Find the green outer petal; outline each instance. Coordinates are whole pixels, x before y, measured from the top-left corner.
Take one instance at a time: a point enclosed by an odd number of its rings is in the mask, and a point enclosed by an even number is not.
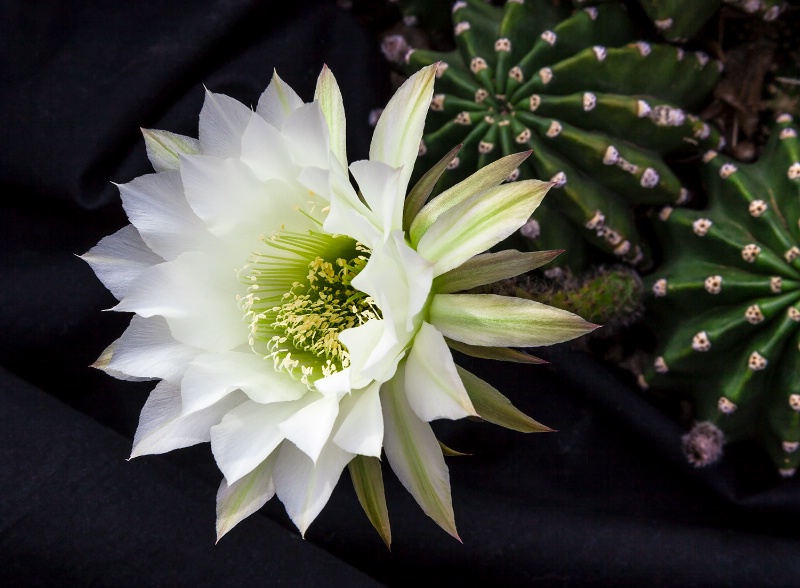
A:
[[[480,254],[470,259],[461,265],[437,277],[434,281],[433,290],[439,293],[451,293],[466,290],[522,274],[530,271],[548,263],[557,257],[563,250],[527,252],[520,252],[516,250],[505,250],[500,252]]]
[[[394,378],[384,384],[381,390],[381,402],[384,412],[385,431],[384,444],[386,455],[393,470],[405,488],[409,491],[426,514],[448,533],[460,541],[456,530],[452,506],[449,475],[439,444],[430,426],[415,415],[406,399],[403,373],[404,369],[398,369]]]
[[[417,157],[426,117],[431,101],[436,70],[435,64],[422,69],[413,75],[398,89],[385,108],[375,128],[369,152],[369,159],[383,162],[395,168],[403,167],[400,185],[403,199]]]
[[[360,455],[356,455],[348,465],[351,478],[358,500],[368,518],[388,548],[391,549],[391,532],[382,476],[379,458]]]
[[[475,346],[450,339],[445,339],[450,348],[467,356],[493,360],[532,364],[545,364],[550,362],[524,352],[504,347]]]
[[[436,294],[429,308],[431,323],[448,338],[473,345],[527,347],[549,345],[569,340],[591,331],[598,327],[572,313],[530,300],[487,294]]]
[[[161,172],[171,170],[178,170],[180,166],[180,154],[198,154],[200,150],[199,141],[193,138],[161,130],[141,129],[145,142],[147,156],[156,172]]]
[[[418,243],[417,250],[421,256],[435,263],[434,276],[438,276],[460,265],[472,257],[483,252],[510,235],[526,222],[539,205],[552,184],[535,180],[526,180],[494,187],[454,206],[439,216]]]
[[[428,229],[442,213],[477,194],[496,186],[502,182],[532,153],[528,151],[506,156],[482,168],[464,180],[440,194],[426,205],[415,218],[411,224],[409,234],[412,244],[417,244]]]
[[[447,167],[453,160],[461,149],[463,145],[458,145],[449,152],[438,162],[424,174],[410,191],[405,201],[403,215],[403,230],[407,232],[410,226],[430,195],[435,185]]]
[[[457,366],[457,370],[472,401],[480,417],[489,422],[510,429],[526,433],[535,432],[552,432],[552,429],[532,419],[514,407],[510,401],[496,389],[486,382],[465,369]]]
[[[329,128],[331,149],[344,170],[348,168],[346,149],[346,117],[341,93],[335,78],[328,67],[325,64],[318,78],[314,99],[318,101]]]
[[[257,511],[275,495],[275,489],[272,480],[272,474],[277,453],[274,452],[251,472],[229,486],[223,478],[217,493],[216,519],[217,542],[231,529],[245,518]]]

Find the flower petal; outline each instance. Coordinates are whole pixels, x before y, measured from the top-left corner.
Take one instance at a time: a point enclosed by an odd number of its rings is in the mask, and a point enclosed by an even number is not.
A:
[[[201,152],[205,155],[223,158],[238,157],[241,151],[241,138],[254,112],[238,101],[225,95],[213,93],[206,89],[205,100],[200,114],[198,133]]]
[[[384,427],[379,395],[380,383],[376,382],[362,390],[354,391],[341,399],[340,406],[340,414],[345,415],[333,437],[333,442],[349,453],[380,457],[383,441]]]
[[[437,64],[433,64],[422,69],[413,75],[401,86],[390,100],[380,117],[374,131],[369,154],[370,160],[383,162],[394,168],[402,168],[399,184],[403,194],[399,197],[403,198],[417,157],[425,120],[431,101]]]
[[[145,318],[135,315],[131,321],[130,325],[123,334],[113,345],[113,352],[107,367],[111,370],[137,377],[163,379],[178,385],[189,364],[201,351],[178,341],[173,338],[166,320],[159,316]]]
[[[405,366],[405,389],[410,407],[419,418],[427,422],[441,418],[458,419],[470,416],[478,416],[459,376],[449,348],[440,332],[427,322],[423,322],[415,337],[413,346],[410,351]]]
[[[403,215],[403,229],[407,231],[425,204],[439,179],[449,165],[454,159],[463,146],[461,143],[455,147],[423,175],[409,192],[405,200]]]
[[[150,394],[141,412],[138,427],[134,438],[131,458],[147,454],[158,454],[210,440],[209,430],[222,419],[224,415],[245,400],[244,394],[232,394],[215,405],[187,416],[181,416],[181,404],[180,387],[167,381],[161,381]]]
[[[440,215],[420,240],[416,249],[422,256],[435,263],[434,275],[439,275],[454,268],[509,236],[528,220],[531,214],[539,205],[551,184],[534,180],[526,180],[492,188],[452,207]]]
[[[253,116],[243,134],[241,144],[241,160],[249,166],[257,177],[263,181],[276,178],[289,182],[294,180],[298,171],[298,167],[291,159],[284,138],[276,128],[269,124],[261,116]]]
[[[251,472],[230,486],[223,478],[217,493],[216,519],[217,542],[231,529],[245,518],[259,510],[264,504],[274,496],[275,492],[272,476],[277,454],[273,453]]]
[[[304,104],[303,100],[299,97],[293,89],[289,86],[274,72],[271,80],[268,86],[259,99],[256,111],[263,119],[276,128],[280,130],[287,115]]]
[[[442,213],[456,205],[467,200],[477,194],[499,185],[530,155],[531,151],[528,151],[509,155],[487,165],[457,184],[438,195],[426,204],[418,214],[410,221],[409,236],[412,244],[417,244],[429,227]]]
[[[451,293],[466,290],[523,274],[548,263],[557,257],[564,250],[524,252],[513,250],[505,250],[495,253],[486,253],[478,255],[468,260],[459,266],[437,277],[434,281],[434,290],[438,293]]]
[[[314,100],[319,103],[328,126],[330,138],[330,148],[338,160],[343,169],[347,169],[346,140],[346,117],[341,93],[335,78],[326,64],[323,68],[318,78],[315,93]]]
[[[295,206],[303,203],[285,182],[278,180],[262,183],[248,165],[237,159],[223,159],[199,155],[182,157],[181,174],[187,200],[196,214],[203,220],[211,233],[237,243],[249,238],[256,244],[259,234],[275,232],[285,225],[306,218],[294,211]],[[272,221],[265,226],[264,220]]]
[[[123,207],[130,221],[134,225],[149,248],[166,260],[173,260],[183,251],[210,247],[213,239],[206,229],[203,223],[190,207],[185,198],[180,173],[171,171],[141,176],[128,183],[119,186]]]
[[[147,247],[134,225],[127,225],[112,235],[104,237],[97,245],[80,257],[89,264],[97,276],[107,289],[119,300],[123,298],[131,282],[135,280],[145,269],[164,261],[163,259]]]
[[[503,395],[499,391],[483,380],[465,369],[456,366],[459,375],[480,417],[487,421],[509,429],[527,433],[532,432],[552,432],[553,430],[546,426],[539,423],[520,411]]]
[[[302,167],[312,166],[329,169],[330,147],[330,141],[328,127],[319,103],[315,102],[301,106],[287,115],[281,130],[294,161]]]
[[[369,380],[382,380],[390,378],[399,360],[398,354],[402,348],[390,323],[381,319],[373,319],[359,326],[342,331],[339,335],[339,340],[348,350],[351,362],[349,368],[351,388],[358,389],[368,384]]]
[[[147,156],[156,172],[178,170],[180,166],[180,154],[196,154],[200,152],[199,140],[193,138],[162,130],[141,129],[145,140]]]
[[[412,495],[426,514],[448,533],[459,540],[454,520],[448,471],[438,442],[429,425],[416,416],[407,401],[403,374],[405,370],[400,369],[392,380],[384,384],[381,390],[381,403],[383,408],[385,428],[384,445],[389,463],[403,485]]]
[[[598,326],[587,322],[575,314],[530,300],[487,294],[437,294],[433,299],[429,310],[431,323],[446,337],[472,345],[526,347],[549,345],[569,340],[594,330]]]
[[[247,343],[248,328],[243,319],[235,298],[236,292],[242,290],[235,273],[224,258],[220,259],[208,253],[190,251],[171,261],[154,266],[144,271],[139,278],[130,286],[126,295],[113,310],[133,312],[145,317],[160,315],[166,318],[174,338],[188,345],[211,351],[226,351]]]
[[[328,441],[339,411],[339,399],[337,395],[322,397],[299,410],[281,423],[279,427],[286,438],[293,443],[316,463],[324,446]]]
[[[220,422],[211,428],[210,433],[211,447],[216,461],[228,484],[232,484],[253,470],[275,450],[285,438],[279,427],[280,423],[285,420],[315,397],[309,393],[309,399],[281,403],[261,404],[249,400],[229,411]]]
[[[283,373],[275,372],[271,361],[267,361],[251,352],[242,352],[230,351],[223,353],[206,353],[195,358],[188,367],[181,383],[183,399],[183,413],[187,414],[200,410],[215,403],[230,392],[238,389],[245,393],[251,401],[263,404],[296,400],[302,397],[308,390],[305,385]]]
[[[284,505],[288,514],[303,536],[307,529],[328,501],[345,465],[353,458],[352,454],[344,451],[331,442],[324,446],[316,464],[304,453],[291,443],[287,442],[281,446],[273,476],[277,494]]]
[[[402,170],[391,167],[381,162],[362,160],[350,164],[350,170],[354,177],[365,200],[373,213],[378,224],[378,228],[385,234],[402,229],[402,214],[404,195],[399,184]]]
[[[359,501],[368,518],[380,535],[387,547],[391,547],[391,533],[385,495],[380,462],[378,458],[361,455],[356,455],[348,464],[352,482]]]

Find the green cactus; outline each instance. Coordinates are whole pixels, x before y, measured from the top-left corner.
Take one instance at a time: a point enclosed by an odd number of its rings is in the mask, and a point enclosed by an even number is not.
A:
[[[655,27],[665,39],[674,42],[685,41],[694,36],[700,29],[719,9],[723,3],[733,6],[751,15],[758,15],[766,21],[775,20],[781,13],[784,7],[784,0],[638,0],[641,6]],[[577,7],[584,7],[601,3],[605,0],[573,0],[573,4]]]
[[[638,42],[624,7],[618,1],[570,13],[566,3],[547,0],[511,0],[501,9],[477,0],[456,1],[452,8],[457,51],[447,53],[411,49],[405,56],[407,73],[440,60],[437,87],[422,144],[420,169],[427,169],[459,142],[464,147],[443,180],[449,186],[505,154],[532,148],[532,155],[512,178],[550,178],[556,185],[535,216],[526,234],[538,249],[568,248],[560,263],[575,270],[585,267],[598,250],[644,268],[650,260],[635,224],[633,206],[684,202],[689,194],[662,158],[667,153],[719,146],[719,133],[682,109],[698,107],[718,79],[719,66],[702,53],[690,53],[667,45]]]
[[[758,438],[784,476],[793,475],[800,459],[800,369],[800,142],[791,115],[780,115],[762,157],[754,164],[739,164],[713,151],[706,153],[703,173],[710,201],[708,210],[662,209],[658,225],[663,237],[664,265],[647,281],[652,292],[648,308],[659,342],[655,360],[642,376],[642,384],[657,389],[689,392],[694,400],[698,426],[686,440],[690,460],[701,466],[713,458],[715,428],[731,440],[750,437]]]

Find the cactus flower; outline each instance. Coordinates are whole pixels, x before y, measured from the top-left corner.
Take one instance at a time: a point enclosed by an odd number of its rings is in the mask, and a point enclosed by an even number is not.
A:
[[[522,431],[548,430],[514,408],[496,389],[454,364],[449,347],[482,357],[535,362],[531,356],[504,347],[542,346],[576,337],[594,327],[573,314],[529,301],[498,296],[457,293],[481,284],[527,271],[552,259],[557,252],[482,253],[519,228],[539,204],[550,184],[533,180],[500,184],[527,154],[514,155],[494,163],[426,204],[431,188],[450,160],[443,160],[406,195],[432,93],[435,65],[411,77],[390,101],[376,126],[368,160],[348,164],[345,148],[345,116],[339,87],[327,67],[320,73],[314,102],[305,103],[276,74],[253,111],[228,97],[208,92],[200,115],[198,140],[162,131],[144,131],[147,152],[156,171],[120,186],[121,199],[131,224],[103,240],[83,257],[120,302],[111,310],[134,313],[129,329],[101,355],[95,366],[123,379],[160,379],[143,408],[131,456],[160,453],[207,441],[224,478],[217,494],[218,538],[276,494],[302,534],[326,504],[345,466],[349,467],[360,502],[385,541],[390,539],[379,459],[384,450],[389,464],[426,513],[456,538],[447,467],[429,421],[473,416]]]

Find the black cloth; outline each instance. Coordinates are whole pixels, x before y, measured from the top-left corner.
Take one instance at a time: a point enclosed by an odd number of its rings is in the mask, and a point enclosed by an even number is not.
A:
[[[779,481],[764,457],[745,445],[731,447],[722,463],[702,471],[689,467],[679,451],[680,426],[633,387],[624,375],[565,345],[542,352],[550,366],[517,366],[458,357],[459,362],[496,386],[526,412],[559,432],[528,436],[473,421],[434,424],[445,444],[472,456],[448,458],[460,543],[443,533],[423,514],[387,468],[384,476],[393,534],[392,552],[387,551],[361,511],[345,472],[327,507],[301,539],[276,498],[214,545],[214,499],[220,476],[207,445],[125,462],[140,409],[153,383],[121,382],[87,367],[127,325],[126,316],[100,312],[115,302],[77,256],[126,223],[114,182],[124,182],[149,171],[139,127],[159,128],[195,136],[204,85],[253,106],[275,70],[307,100],[323,62],[331,66],[342,88],[348,117],[348,151],[352,160],[366,157],[370,135],[368,112],[389,99],[389,73],[370,31],[334,2],[259,2],[255,0],[196,0],[192,2],[67,2],[44,0],[34,3],[3,1],[0,23],[0,178],[2,182],[0,236],[0,583],[9,586],[243,586],[409,586],[428,580],[499,586],[795,586],[800,584],[800,480]]]

